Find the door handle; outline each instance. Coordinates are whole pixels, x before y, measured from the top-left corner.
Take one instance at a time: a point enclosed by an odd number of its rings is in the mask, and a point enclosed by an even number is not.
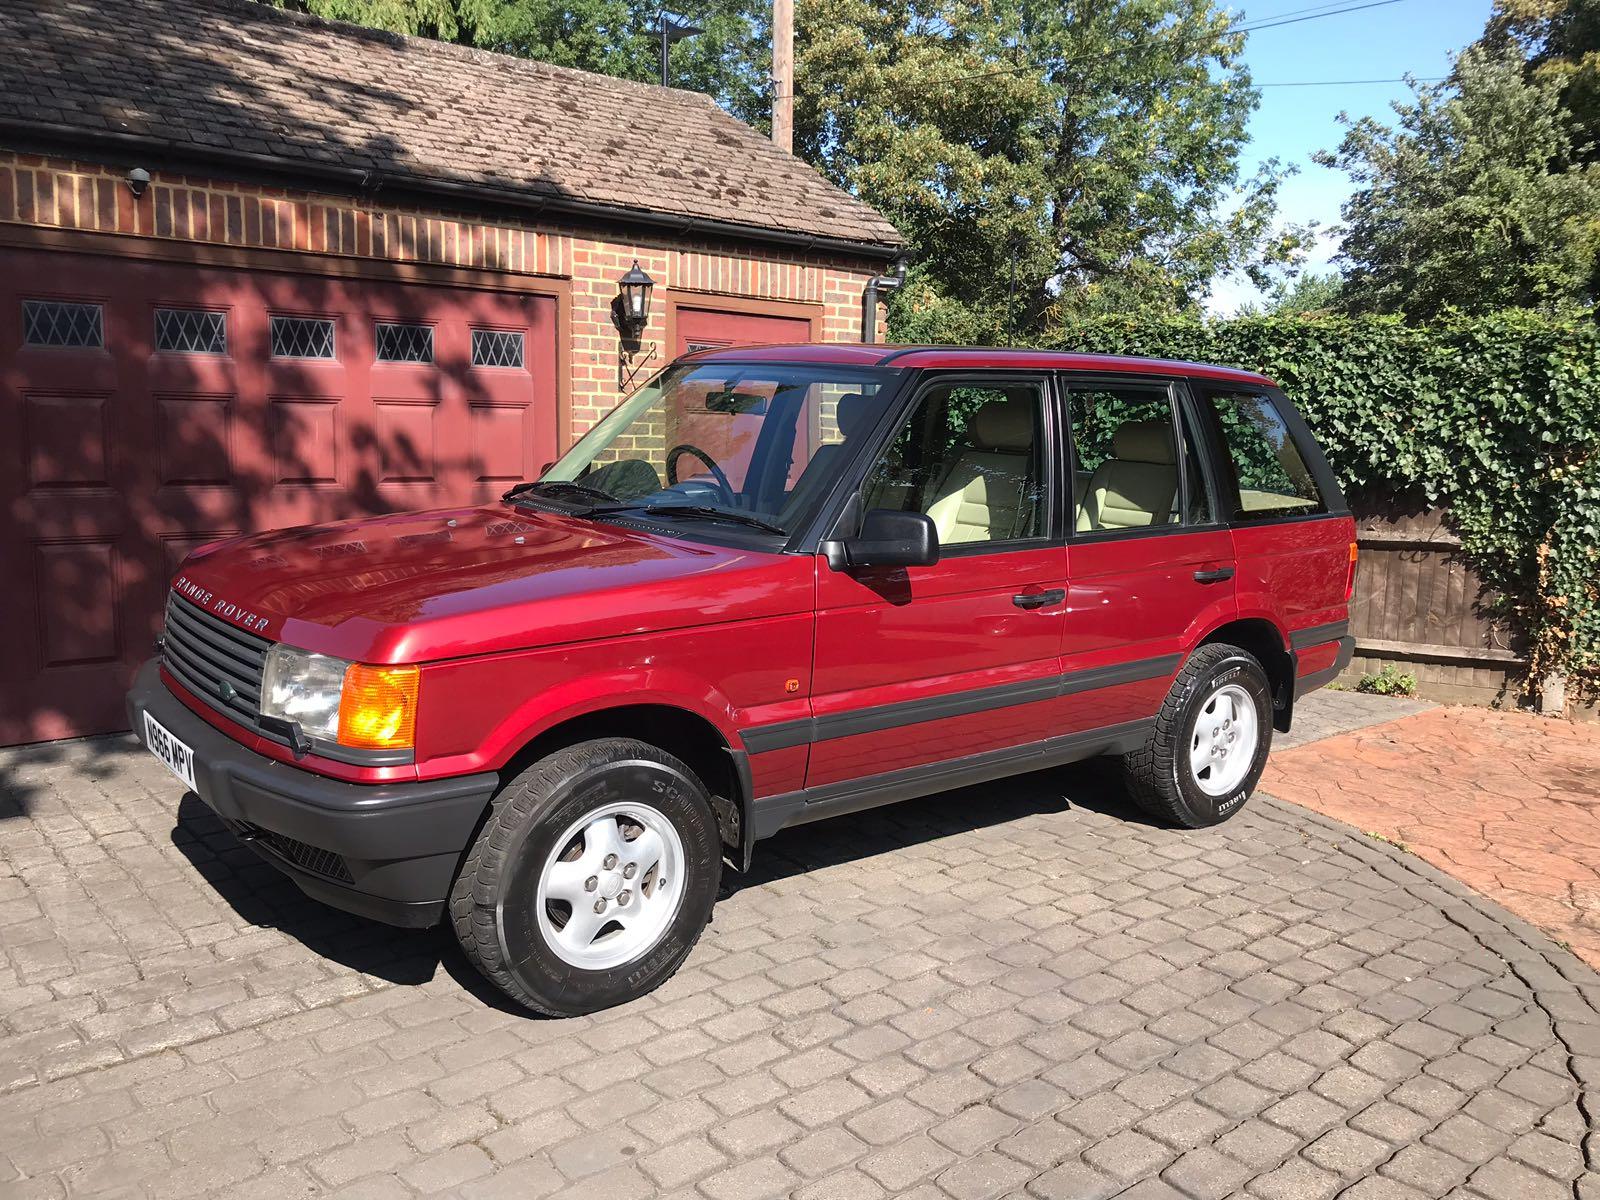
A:
[[[1230,566],[1196,570],[1193,575],[1194,580],[1203,584],[1217,583],[1231,579],[1235,574],[1235,568]]]
[[[1018,593],[1012,597],[1013,604],[1020,608],[1029,610],[1036,609],[1060,603],[1064,601],[1066,597],[1065,589],[1052,589],[1043,591]]]

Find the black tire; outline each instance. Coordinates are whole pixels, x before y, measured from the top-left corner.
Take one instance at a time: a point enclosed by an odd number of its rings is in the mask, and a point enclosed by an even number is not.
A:
[[[1268,756],[1273,731],[1270,681],[1258,660],[1240,647],[1220,643],[1201,646],[1183,665],[1157,715],[1153,732],[1142,748],[1124,756],[1124,773],[1130,796],[1141,809],[1159,821],[1195,830],[1221,823],[1240,811],[1258,782]],[[1212,796],[1200,787],[1190,766],[1189,749],[1203,706],[1219,688],[1236,683],[1255,703],[1258,737],[1248,772],[1225,794]]]
[[[605,738],[575,745],[534,763],[500,791],[491,813],[469,851],[453,887],[449,906],[455,933],[467,957],[482,974],[514,1000],[532,1010],[551,1016],[579,1015],[615,1006],[647,994],[678,970],[709,920],[721,874],[721,840],[705,788],[685,764],[655,746],[629,739]],[[676,913],[659,938],[635,958],[608,969],[590,970],[569,964],[552,949],[534,912],[540,875],[561,834],[587,813],[617,800],[654,809],[671,823],[683,846],[683,889]]]

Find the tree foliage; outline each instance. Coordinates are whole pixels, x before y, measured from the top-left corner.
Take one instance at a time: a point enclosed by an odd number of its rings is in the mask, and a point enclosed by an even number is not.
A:
[[[1487,584],[1505,595],[1505,612],[1534,648],[1533,679],[1562,668],[1591,693],[1600,690],[1600,327],[1592,311],[1551,318],[1522,310],[1475,317],[1453,316],[1423,327],[1391,317],[1258,317],[1212,322],[1185,315],[1173,317],[1105,316],[1075,320],[1039,342],[1053,348],[1192,359],[1259,370],[1280,382],[1301,408],[1344,486],[1353,493],[1415,498],[1446,506],[1466,556]]]
[[[1557,86],[1570,123],[1575,158],[1588,162],[1600,157],[1600,0],[1496,0],[1483,42],[1492,49],[1514,44],[1525,56],[1532,75]]]
[[[1017,0],[803,0],[797,7],[797,150],[832,179],[877,206],[909,236],[921,264],[899,300],[905,327],[958,326],[975,341],[1031,332],[1078,312],[1146,308],[1172,312],[1197,303],[1214,274],[1231,268],[1255,272],[1292,254],[1296,241],[1273,233],[1275,165],[1255,179],[1241,180],[1239,159],[1257,96],[1241,59],[1244,37],[1214,0],[1076,0],[1046,5]]]
[[[283,0],[271,0],[279,6],[400,33],[439,39],[643,82],[660,82],[659,4],[633,0]],[[672,86],[705,92],[742,120],[764,128],[770,116],[770,6],[733,0],[675,0],[671,11],[705,31],[672,47],[670,61]]]
[[[1417,88],[1414,102],[1395,104],[1398,125],[1390,127],[1368,117],[1350,123],[1338,152],[1319,156],[1320,163],[1345,169],[1358,186],[1345,205],[1341,260],[1349,266],[1340,302],[1348,311],[1402,313],[1415,320],[1432,319],[1452,309],[1480,313],[1513,307],[1551,309],[1588,302],[1600,249],[1600,168],[1573,161],[1575,148],[1558,81],[1529,74],[1515,49],[1496,53],[1479,44],[1462,53],[1449,82]]]
[[[1344,284],[1342,276],[1334,271],[1321,272],[1306,271],[1298,274],[1290,281],[1276,283],[1270,291],[1265,311],[1269,315],[1284,316],[1288,315],[1329,313],[1337,310],[1341,301]]]

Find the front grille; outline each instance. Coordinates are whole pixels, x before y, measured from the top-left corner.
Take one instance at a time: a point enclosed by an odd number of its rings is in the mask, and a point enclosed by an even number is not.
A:
[[[305,871],[352,886],[354,881],[345,861],[340,855],[284,835],[243,822],[231,822],[227,824],[239,839],[259,850],[263,850]]]
[[[259,731],[261,686],[265,656],[272,642],[248,633],[207,612],[174,592],[168,597],[162,659],[167,670],[193,695],[240,723]]]

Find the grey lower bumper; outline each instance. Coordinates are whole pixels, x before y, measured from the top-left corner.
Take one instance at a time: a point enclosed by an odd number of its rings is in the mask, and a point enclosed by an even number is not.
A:
[[[425,927],[439,922],[459,860],[500,781],[493,773],[422,782],[364,785],[336,780],[281,763],[247,749],[192,712],[167,689],[154,660],[142,667],[128,696],[129,720],[136,736],[143,745],[145,711],[194,751],[197,796],[249,845],[314,898],[345,910],[395,925]]]
[[[1354,656],[1355,642],[1353,637],[1345,636],[1338,639],[1339,648],[1335,662],[1331,667],[1296,678],[1295,695],[1297,699],[1311,691],[1318,689],[1330,683],[1348,667]]]

